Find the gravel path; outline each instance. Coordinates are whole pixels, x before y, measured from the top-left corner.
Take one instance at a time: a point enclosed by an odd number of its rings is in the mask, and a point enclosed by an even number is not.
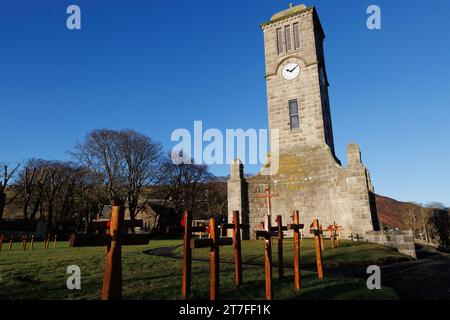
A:
[[[439,251],[433,248],[423,246],[417,249],[418,260],[409,262],[405,262],[388,265],[381,267],[382,278],[382,284],[393,288],[402,299],[450,299],[450,254]]]

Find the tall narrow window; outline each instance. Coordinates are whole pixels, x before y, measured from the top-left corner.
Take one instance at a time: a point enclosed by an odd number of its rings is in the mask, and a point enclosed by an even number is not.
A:
[[[277,40],[277,44],[278,54],[284,53],[283,52],[283,48],[282,33],[282,29],[278,29],[276,30]]]
[[[290,51],[292,50],[291,37],[291,28],[290,26],[286,26],[285,29],[285,35],[286,47],[286,51]]]
[[[290,124],[290,128],[292,129],[299,128],[299,120],[298,107],[298,103],[296,99],[294,100],[290,100],[289,103],[289,108]]]
[[[295,23],[293,24],[294,38],[294,45],[295,49],[301,48],[300,47],[300,34],[299,23]]]

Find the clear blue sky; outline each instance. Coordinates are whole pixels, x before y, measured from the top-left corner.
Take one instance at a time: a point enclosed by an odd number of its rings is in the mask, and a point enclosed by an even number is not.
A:
[[[49,159],[69,159],[67,151],[89,131],[96,128],[131,128],[148,135],[164,144],[167,149],[173,146],[169,136],[175,128],[192,128],[194,120],[202,120],[206,128],[267,128],[267,117],[263,41],[260,23],[267,21],[273,13],[287,8],[289,1],[271,0],[232,1],[130,0],[87,1],[1,0],[0,5],[0,119],[2,138],[0,145],[0,160],[12,163],[34,157]],[[449,140],[450,96],[450,2],[446,0],[421,1],[307,0],[306,5],[316,5],[327,37],[325,45],[335,140],[338,157],[346,164],[346,144],[352,141],[359,143],[377,192],[401,200],[424,202],[439,201],[450,205],[450,144]],[[70,31],[65,27],[66,7],[71,4],[80,5],[82,12],[82,31]],[[382,31],[371,31],[366,28],[366,9],[372,3],[382,8]],[[228,167],[218,166],[211,169],[218,175],[228,175]]]

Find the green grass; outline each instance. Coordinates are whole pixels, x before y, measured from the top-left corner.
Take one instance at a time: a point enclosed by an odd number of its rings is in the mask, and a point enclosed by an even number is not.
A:
[[[325,243],[325,250],[323,254],[323,264],[325,268],[330,268],[363,267],[372,264],[380,265],[394,262],[411,260],[410,258],[388,247],[372,243],[362,242],[341,241],[340,246],[332,250],[328,239]],[[264,245],[262,241],[245,241],[242,246],[243,264],[258,264],[262,265],[264,262]],[[315,269],[316,261],[314,242],[310,239],[304,239],[301,243],[301,263],[303,268]],[[283,244],[284,265],[288,267],[293,267],[293,239],[284,239]],[[233,262],[233,250],[232,246],[220,247],[221,261]],[[209,253],[208,249],[195,249],[193,255],[194,258],[209,259]],[[272,243],[273,265],[277,265],[278,246],[275,238]],[[182,255],[182,249],[181,247],[176,250],[176,254]]]
[[[105,248],[68,248],[67,243],[59,242],[55,250],[52,243],[48,251],[42,250],[42,243],[36,243],[33,251],[20,252],[20,243],[15,243],[12,251],[8,251],[8,244],[4,243],[0,256],[0,299],[99,299],[105,262]],[[292,240],[286,239],[284,244],[285,270],[285,278],[278,280],[276,266],[273,275],[274,293],[275,299],[397,299],[394,291],[386,287],[381,290],[368,290],[364,281],[357,278],[340,275],[340,271],[351,266],[364,266],[406,260],[410,259],[389,248],[374,244],[345,242],[333,252],[327,248],[324,255],[325,279],[318,281],[314,268],[314,253],[311,240],[303,240],[302,245],[302,289],[297,293],[293,288],[292,253]],[[123,299],[181,299],[181,281],[182,261],[175,258],[148,255],[146,251],[153,248],[181,245],[181,240],[156,240],[145,246],[132,246],[123,248]],[[234,289],[234,270],[231,247],[221,247],[221,298],[226,299],[264,299],[263,243],[259,241],[244,241],[242,246],[244,269],[244,285],[238,289]],[[209,261],[194,261],[192,268],[192,299],[209,299]],[[81,290],[68,290],[66,286],[67,275],[66,268],[70,265],[78,265],[81,269]],[[193,257],[208,260],[208,250],[196,249]],[[273,260],[276,265],[277,249],[276,241],[273,243]],[[173,253],[181,254],[180,248]]]

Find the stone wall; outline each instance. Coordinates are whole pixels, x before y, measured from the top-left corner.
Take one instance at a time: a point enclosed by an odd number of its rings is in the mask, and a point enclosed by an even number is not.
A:
[[[349,147],[349,167],[342,167],[335,159],[329,147],[301,148],[294,154],[281,154],[279,160],[279,171],[274,175],[258,175],[244,180],[243,171],[243,165],[239,162],[234,163],[231,170],[232,174],[228,183],[228,206],[230,219],[233,210],[239,210],[242,214],[242,220],[249,223],[251,234],[265,219],[266,212],[265,199],[260,197],[265,193],[266,187],[270,186],[271,192],[275,196],[271,198],[272,216],[272,225],[277,215],[281,215],[285,223],[290,223],[292,219],[292,212],[297,209],[300,213],[300,223],[309,226],[315,217],[325,227],[335,222],[342,227],[342,235],[359,234],[374,230],[378,224],[378,219],[373,214],[376,210],[370,200],[371,186],[369,176],[359,157],[355,156],[355,151],[359,156],[359,147],[353,143]]]
[[[366,233],[367,241],[377,243],[384,245],[397,249],[399,252],[412,257],[416,259],[416,254],[413,236],[412,231],[392,231],[388,232],[382,231],[371,231]]]

